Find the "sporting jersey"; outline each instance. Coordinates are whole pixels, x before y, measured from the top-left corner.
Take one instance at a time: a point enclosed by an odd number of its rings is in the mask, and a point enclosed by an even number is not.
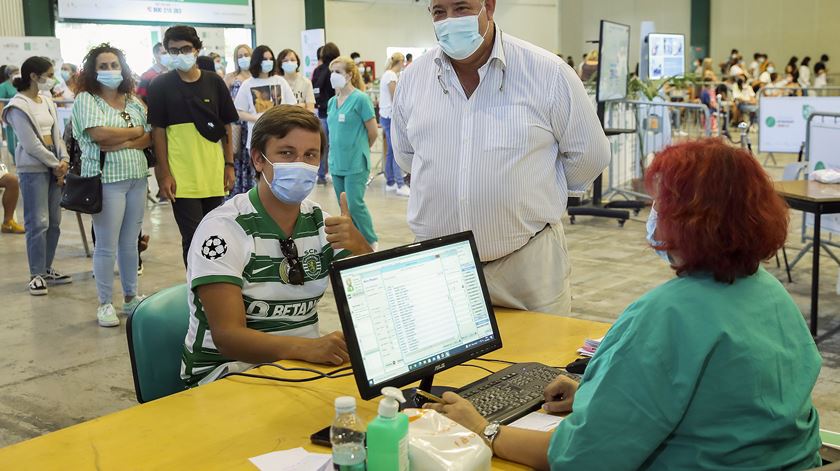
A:
[[[190,288],[189,293],[190,321],[183,349],[181,375],[188,386],[195,386],[203,377],[214,378],[224,371],[224,367],[236,363],[220,354],[214,343],[205,312],[196,291],[199,286],[217,283],[230,283],[241,287],[248,328],[276,335],[315,338],[319,336],[317,304],[327,288],[329,267],[333,260],[349,255],[349,251],[343,250],[336,254],[326,239],[324,220],[328,216],[315,202],[304,200],[292,235],[305,273],[304,285],[290,285],[288,275],[289,265],[281,250],[279,241],[287,237],[268,214],[259,198],[256,187],[247,193],[238,195],[208,214],[198,226],[189,251],[187,277]]]

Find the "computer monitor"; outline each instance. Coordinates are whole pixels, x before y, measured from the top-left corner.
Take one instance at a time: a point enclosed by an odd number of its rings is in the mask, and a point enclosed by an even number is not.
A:
[[[599,71],[596,86],[596,101],[601,102],[622,100],[627,97],[628,90],[630,26],[603,20],[600,25],[599,48]]]
[[[685,39],[683,35],[676,34],[653,33],[648,35],[647,42],[646,53],[648,57],[648,79],[655,80],[671,77],[683,77],[685,74]]]
[[[366,400],[378,396],[384,386],[403,387],[420,380],[422,390],[429,392],[434,374],[501,348],[502,344],[472,232],[465,232],[368,255],[337,261],[332,264],[331,279],[341,323],[347,344],[359,393]]]

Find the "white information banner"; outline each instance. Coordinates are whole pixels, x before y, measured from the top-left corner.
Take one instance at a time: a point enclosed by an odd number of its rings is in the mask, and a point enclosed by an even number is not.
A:
[[[829,117],[822,117],[816,116],[811,124],[811,132],[808,151],[809,164],[808,169],[809,173],[821,169],[840,169],[840,119]],[[840,215],[822,215],[821,220],[821,230],[840,234]],[[809,227],[813,227],[813,214],[806,214],[806,223]]]
[[[814,112],[840,112],[840,97],[761,97],[759,109],[759,152],[788,153],[798,153],[806,138],[807,119]]]
[[[301,51],[303,66],[303,72],[306,77],[311,78],[311,74],[317,66],[318,59],[316,50],[325,44],[325,29],[313,29],[311,30],[305,30],[301,32]]]
[[[60,19],[94,20],[150,22],[186,24],[250,25],[254,23],[252,12],[252,0],[178,0],[172,1],[142,0],[58,0],[58,14]]]
[[[58,75],[58,68],[62,62],[62,58],[59,39],[52,37],[0,37],[0,64],[10,64],[20,67],[27,58],[34,56],[40,56],[50,58],[56,65],[56,75]]]

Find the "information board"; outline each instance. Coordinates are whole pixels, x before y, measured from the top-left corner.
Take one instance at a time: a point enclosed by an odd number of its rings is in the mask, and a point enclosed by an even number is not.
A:
[[[325,44],[325,29],[312,29],[310,30],[305,30],[301,32],[301,49],[302,71],[305,76],[311,79],[312,73],[317,66],[318,59],[317,56],[317,50]]]
[[[647,44],[648,66],[648,78],[656,80],[668,77],[681,77],[685,75],[685,39],[683,35],[677,34],[671,34],[653,33],[648,36]]]
[[[810,138],[808,145],[808,167],[809,173],[821,169],[835,169],[840,170],[840,127],[840,119],[832,117],[823,117],[817,116],[812,120]],[[822,215],[821,220],[821,230],[840,234],[840,215]],[[806,214],[806,223],[809,227],[813,227],[813,214]]]
[[[26,59],[33,56],[40,56],[50,58],[56,65],[56,72],[62,61],[60,43],[59,39],[52,37],[0,37],[0,64],[21,66]]]
[[[629,64],[630,26],[620,24],[602,20],[601,24],[599,44],[599,69],[596,93],[597,101],[601,102],[615,100],[623,100],[627,95],[627,85]]]
[[[840,112],[840,97],[761,97],[759,111],[759,152],[784,153],[798,153],[806,138],[806,129],[808,117],[814,112]]]
[[[157,23],[232,25],[252,25],[254,21],[253,17],[252,0],[173,0],[167,1],[151,0],[58,0],[58,15],[60,19],[122,21]]]

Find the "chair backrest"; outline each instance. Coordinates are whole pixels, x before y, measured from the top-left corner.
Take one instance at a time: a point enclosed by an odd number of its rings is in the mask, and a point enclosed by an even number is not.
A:
[[[803,172],[807,165],[807,162],[797,162],[786,165],[783,171],[782,181],[787,181],[798,180]]]
[[[184,284],[165,289],[143,300],[129,317],[126,331],[137,400],[142,403],[163,397],[187,389],[180,377],[181,358],[184,340],[189,325],[188,287]]]

